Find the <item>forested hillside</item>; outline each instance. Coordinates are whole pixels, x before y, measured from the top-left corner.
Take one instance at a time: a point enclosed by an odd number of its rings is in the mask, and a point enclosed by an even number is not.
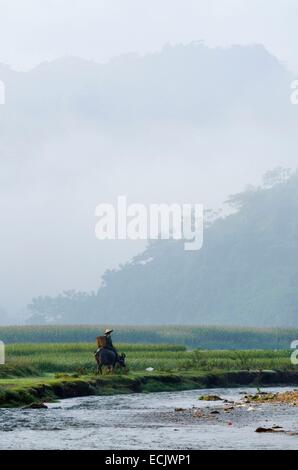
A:
[[[161,241],[150,243],[146,251],[116,271],[105,272],[103,285],[97,293],[90,294],[73,292],[64,293],[57,298],[35,298],[30,307],[33,314],[32,321],[40,322],[46,317],[50,322],[89,322],[131,324],[180,324],[262,326],[275,326],[298,327],[298,174],[287,175],[287,171],[275,171],[266,176],[263,187],[251,188],[242,193],[232,196],[227,203],[237,211],[226,217],[218,219],[205,230],[205,239],[203,249],[197,252],[185,252],[181,242],[171,241]]]

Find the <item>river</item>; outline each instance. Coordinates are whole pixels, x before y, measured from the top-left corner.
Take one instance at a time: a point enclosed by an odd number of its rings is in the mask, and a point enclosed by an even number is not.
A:
[[[255,393],[256,389],[219,389],[108,396],[69,399],[50,404],[48,409],[42,410],[0,409],[0,449],[168,449],[298,449],[298,437],[293,433],[298,432],[298,408],[293,406],[267,404],[255,406],[241,404],[244,391]],[[231,410],[225,402],[207,402],[198,400],[199,396],[206,393],[215,394],[231,402],[235,402]],[[278,426],[294,434],[279,432],[260,434],[255,432],[256,427]],[[266,389],[266,391],[279,391],[279,388]],[[283,390],[290,390],[284,386]]]

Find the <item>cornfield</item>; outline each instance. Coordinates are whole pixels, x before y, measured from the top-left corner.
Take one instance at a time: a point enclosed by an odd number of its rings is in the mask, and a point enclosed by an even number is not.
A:
[[[298,339],[298,329],[264,329],[198,326],[119,326],[115,325],[114,339],[115,343],[148,344],[165,344],[183,345],[190,349],[239,349],[288,349],[292,341]],[[102,333],[105,326],[76,325],[60,326],[34,326],[0,327],[0,339],[7,344],[14,343],[90,343],[95,341],[95,337]]]

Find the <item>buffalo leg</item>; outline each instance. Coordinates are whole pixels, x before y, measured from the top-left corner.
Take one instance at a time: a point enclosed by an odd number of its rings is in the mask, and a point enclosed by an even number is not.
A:
[[[102,376],[102,367],[100,363],[98,361],[97,366],[97,374],[99,374],[99,372]]]

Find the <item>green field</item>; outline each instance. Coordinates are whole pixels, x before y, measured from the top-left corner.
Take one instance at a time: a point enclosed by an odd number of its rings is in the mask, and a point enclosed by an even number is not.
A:
[[[94,342],[42,343],[7,344],[6,349],[6,364],[0,366],[0,407],[22,406],[45,401],[82,396],[112,394],[186,390],[197,388],[224,387],[228,386],[274,384],[298,384],[297,366],[292,365],[290,360],[291,350],[252,350],[210,350],[204,349],[188,350],[185,345],[173,344],[163,344],[117,343],[118,351],[126,353],[128,371],[116,371],[111,375],[105,371],[103,376],[95,376],[96,364],[94,358],[95,346]],[[154,368],[151,372],[145,370],[150,367]]]
[[[120,326],[114,325],[114,342],[119,343],[144,344],[168,344],[183,345],[190,349],[205,349],[218,350],[236,349],[240,350],[257,349],[289,349],[292,341],[298,339],[298,329],[274,329],[240,328],[208,326]],[[102,333],[106,326],[100,325],[91,326],[77,325],[59,325],[55,326],[24,326],[0,327],[0,339],[7,344],[28,343],[91,343],[95,341],[95,337]]]
[[[212,371],[279,369],[280,370],[292,370],[289,347],[292,341],[298,338],[298,330],[268,329],[174,326],[152,327],[114,326],[114,341],[120,352],[126,353],[129,371],[140,373],[151,367],[157,372]],[[95,337],[103,331],[104,326],[93,326],[34,326],[0,327],[0,339],[6,343],[6,365],[0,367],[0,378],[17,376],[21,377],[54,374],[72,373],[80,375],[91,374],[95,371],[95,362],[93,353],[95,349]]]
[[[155,372],[165,372],[174,373],[188,371],[203,371],[260,370],[269,369],[290,370],[295,368],[290,361],[291,352],[287,350],[272,351],[268,350],[253,350],[243,351],[221,350],[200,350],[188,351],[185,346],[178,345],[118,344],[119,352],[125,352],[127,356],[127,362],[130,372],[145,372],[147,367],[152,367]],[[6,347],[6,365],[0,367],[0,378],[15,377],[37,376],[47,374],[71,373],[81,375],[92,374],[95,370],[95,363],[93,353],[95,348],[93,343],[42,343],[40,344],[11,344]]]

